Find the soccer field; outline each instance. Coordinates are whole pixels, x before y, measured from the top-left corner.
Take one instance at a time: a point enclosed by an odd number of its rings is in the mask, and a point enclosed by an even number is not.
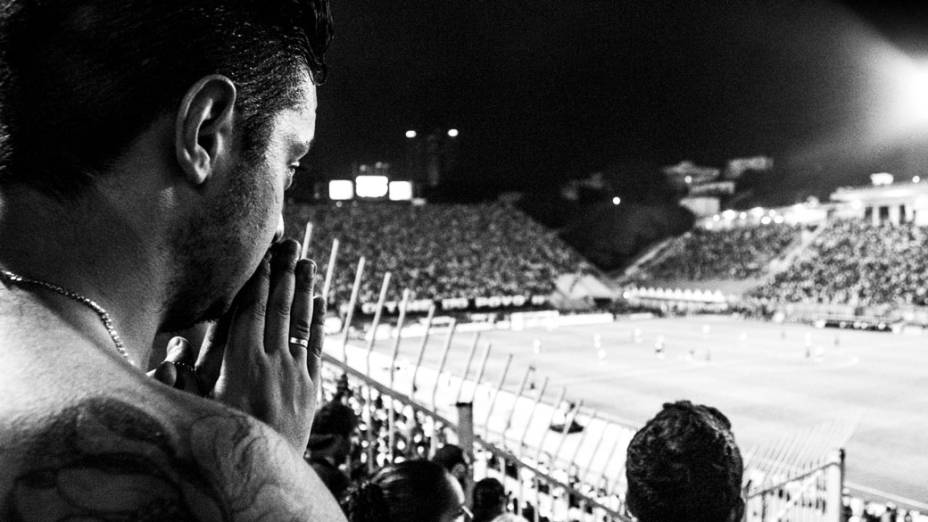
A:
[[[483,382],[498,382],[506,354],[515,354],[505,388],[515,391],[528,364],[537,367],[539,378],[549,376],[551,391],[566,386],[568,400],[584,400],[585,406],[625,424],[640,425],[657,412],[663,402],[684,398],[718,407],[732,420],[735,434],[743,451],[831,420],[859,422],[847,446],[847,485],[872,497],[871,489],[898,495],[918,503],[928,503],[928,345],[922,336],[818,328],[802,325],[773,323],[714,316],[656,319],[616,322],[612,324],[484,332],[481,339],[494,344]],[[464,368],[473,334],[458,334],[446,368]],[[439,339],[431,339],[424,363],[435,368],[440,355]],[[416,343],[411,339],[402,346],[403,358],[413,357]],[[655,354],[655,346],[662,341],[664,357]],[[556,393],[548,391],[548,400],[553,401]]]

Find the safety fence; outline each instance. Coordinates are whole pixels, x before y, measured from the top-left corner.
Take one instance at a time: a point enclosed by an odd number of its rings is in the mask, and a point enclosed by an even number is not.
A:
[[[792,475],[778,484],[750,493],[746,500],[746,522],[841,522],[844,467],[844,450],[837,450],[823,462],[809,465],[809,469]]]
[[[624,451],[636,428],[621,424],[567,400],[567,388],[560,389],[554,402],[547,396],[549,380],[540,378],[532,367],[526,368],[516,390],[506,386],[513,355],[507,355],[497,381],[483,382],[493,345],[481,342],[480,331],[474,332],[465,366],[445,370],[457,328],[454,320],[434,328],[435,307],[431,308],[418,334],[419,347],[414,362],[399,359],[411,292],[404,290],[395,325],[391,329],[389,354],[375,347],[391,275],[386,272],[374,316],[361,347],[351,340],[352,318],[366,260],[360,258],[346,318],[339,333],[340,349],[325,349],[320,403],[340,394],[345,401],[345,389],[350,389],[354,408],[361,412],[363,437],[348,464],[348,469],[366,468],[367,473],[401,459],[430,457],[441,443],[457,443],[472,460],[472,478],[496,477],[510,491],[509,508],[533,521],[631,521],[624,507]],[[821,440],[833,441],[816,433],[751,452],[746,463],[746,521],[784,521],[839,522],[843,481],[843,451],[825,452]],[[437,370],[422,364],[432,334],[444,334]],[[324,288],[327,293],[332,275],[329,269]]]
[[[789,435],[748,453],[745,464],[747,485],[745,489],[746,507],[746,522],[840,522],[842,518],[842,495],[844,488],[844,447],[856,428],[857,421],[840,420],[822,423],[812,428]]]
[[[349,385],[360,398],[363,435],[359,445],[364,449],[355,455],[357,461],[348,463],[348,470],[362,466],[370,473],[392,462],[429,456],[444,443],[457,444],[471,458],[474,481],[490,476],[502,482],[508,491],[510,508],[536,522],[541,520],[560,521],[566,520],[589,521],[630,521],[623,513],[619,496],[608,493],[610,484],[604,477],[597,487],[579,480],[577,476],[555,470],[545,458],[530,458],[486,440],[474,426],[474,408],[472,402],[461,402],[451,405],[452,413],[438,411],[389,386],[385,385],[329,355],[323,355],[328,367],[324,385],[332,394],[346,375]]]

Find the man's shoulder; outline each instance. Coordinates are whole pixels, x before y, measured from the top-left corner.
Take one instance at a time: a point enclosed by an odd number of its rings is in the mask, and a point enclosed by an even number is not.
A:
[[[281,437],[268,427],[250,417],[217,404],[153,385],[148,389],[86,395],[56,407],[43,406],[34,411],[0,414],[0,491],[0,518],[13,520],[104,519],[239,520],[272,519],[339,520],[339,510],[319,480]],[[28,418],[17,426],[16,419]]]

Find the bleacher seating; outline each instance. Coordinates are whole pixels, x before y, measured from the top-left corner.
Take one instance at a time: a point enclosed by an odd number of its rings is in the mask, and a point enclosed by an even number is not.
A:
[[[860,221],[838,220],[831,223],[813,243],[806,254],[786,271],[776,276],[773,281],[755,290],[753,296],[779,302],[823,303],[867,306],[884,304],[907,305],[928,305],[928,229],[910,224],[874,226]]]
[[[795,226],[773,223],[768,225],[746,226],[711,230],[698,227],[677,238],[651,263],[644,266],[639,281],[697,281],[715,279],[728,279],[741,280],[761,275],[763,270],[772,259],[781,254],[799,238],[801,229]]]
[[[414,298],[431,299],[501,295],[549,295],[559,274],[576,273],[588,265],[553,233],[510,205],[499,203],[467,205],[362,203],[316,205],[292,204],[287,206],[286,225],[290,235],[299,238],[308,220],[314,224],[313,249],[311,255],[320,265],[320,273],[324,273],[333,238],[340,241],[333,291],[336,302],[346,302],[350,294],[358,257],[365,256],[367,263],[358,302],[376,302],[383,274],[390,270],[393,281],[388,299],[397,300],[403,289],[413,290]]]

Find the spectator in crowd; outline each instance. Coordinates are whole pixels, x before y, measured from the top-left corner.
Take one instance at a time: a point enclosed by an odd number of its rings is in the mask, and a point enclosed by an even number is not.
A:
[[[437,449],[435,454],[431,460],[439,464],[451,474],[460,484],[463,490],[467,492],[470,475],[470,467],[468,458],[459,446],[452,444],[445,444]]]
[[[321,338],[321,314],[312,314],[313,267],[291,240],[266,251],[281,234],[283,194],[315,131],[316,85],[324,79],[323,55],[332,31],[325,0],[244,2],[228,0],[176,1],[124,0],[119,2],[11,0],[0,11],[0,111],[4,132],[0,153],[0,356],[2,363],[0,418],[0,517],[12,520],[343,520],[343,515],[321,481],[299,458],[309,439]],[[220,324],[198,360],[171,360],[170,373],[189,366],[194,390],[213,398],[178,392],[145,376],[145,366],[156,334],[219,318]]]
[[[308,448],[310,464],[336,499],[341,499],[350,485],[350,476],[339,468],[345,463],[352,449],[352,439],[356,432],[358,425],[358,418],[352,408],[338,401],[330,401],[317,412],[314,420]]]
[[[359,303],[376,303],[384,272],[391,272],[393,280],[387,300],[398,300],[402,290],[408,288],[420,299],[467,298],[497,296],[549,295],[554,291],[556,276],[590,269],[588,265],[568,246],[553,233],[510,205],[500,202],[470,205],[431,204],[419,206],[404,204],[348,203],[336,205],[290,205],[287,209],[287,223],[294,229],[302,230],[308,220],[314,223],[313,251],[318,259],[327,260],[332,240],[337,238],[340,242],[333,292],[338,303],[348,302],[358,258],[364,256],[367,262]]]
[[[473,490],[473,522],[490,522],[506,512],[507,502],[508,501],[504,487],[496,478],[485,478],[475,483]]]
[[[780,255],[799,240],[801,231],[799,227],[784,224],[772,223],[765,225],[749,225],[713,230],[698,227],[673,240],[654,261],[642,267],[643,272],[637,279],[643,284],[652,281],[696,281],[712,279],[728,279],[741,280],[761,275],[764,269],[776,256]]]
[[[885,305],[928,305],[928,230],[924,227],[909,223],[896,225],[884,224],[875,226],[860,220],[835,220],[818,236],[801,258],[769,283],[755,290],[753,296],[766,301],[862,306]]]
[[[627,449],[626,472],[628,487],[626,502],[629,510],[640,522],[736,522],[742,519],[744,504],[741,495],[743,467],[742,457],[734,439],[728,419],[715,408],[692,404],[688,400],[665,404],[660,412],[635,434]]]
[[[350,522],[450,522],[470,513],[464,503],[465,499],[463,491],[457,481],[439,464],[424,460],[410,460],[383,468],[371,479],[362,483],[354,488],[343,503],[343,508]]]

